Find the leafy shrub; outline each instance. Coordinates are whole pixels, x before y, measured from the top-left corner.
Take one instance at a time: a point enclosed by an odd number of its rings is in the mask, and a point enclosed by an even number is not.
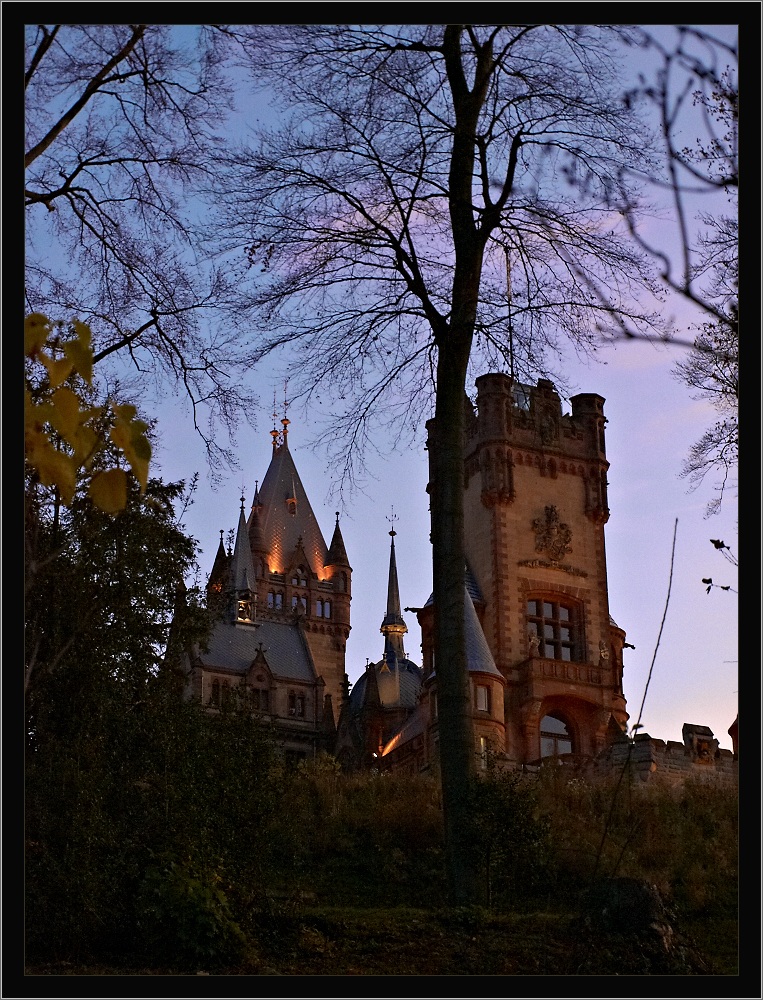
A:
[[[169,955],[182,967],[213,967],[235,962],[243,952],[246,940],[240,927],[233,917],[227,897],[212,878],[197,875],[175,861],[149,868],[139,893],[137,903],[137,918],[146,952],[152,960],[162,962]]]

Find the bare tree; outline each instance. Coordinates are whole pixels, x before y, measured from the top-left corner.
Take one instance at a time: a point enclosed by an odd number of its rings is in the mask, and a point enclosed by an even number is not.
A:
[[[341,400],[331,438],[364,446],[382,410],[381,394],[387,392],[393,420],[417,420],[435,396],[430,485],[440,748],[449,884],[456,902],[475,902],[480,891],[469,841],[469,804],[475,765],[464,635],[463,446],[466,382],[470,364],[496,363],[516,377],[541,372],[548,354],[570,342],[583,351],[624,333],[658,335],[657,320],[636,301],[637,292],[654,287],[638,252],[618,235],[615,202],[620,168],[648,156],[645,130],[616,94],[618,29],[550,25],[262,26],[229,29],[280,115],[274,128],[261,130],[258,143],[219,164],[217,197],[223,212],[213,235],[233,270],[239,262],[240,310],[255,317],[261,355],[288,345],[291,376],[306,394]],[[510,308],[506,285],[507,255],[511,271]]]
[[[213,460],[227,457],[208,420],[221,420],[230,432],[247,407],[236,378],[251,362],[231,324],[209,327],[209,309],[226,296],[225,276],[202,261],[192,235],[203,205],[193,197],[209,174],[211,159],[222,147],[221,128],[230,105],[230,87],[225,78],[224,38],[206,25],[26,25],[25,30],[25,188],[27,245],[25,283],[27,309],[67,321],[76,318],[92,326],[98,372],[118,370],[124,384],[126,370],[138,376],[143,397],[154,387],[178,389],[190,398],[195,423]]]
[[[659,265],[662,278],[669,288],[696,307],[699,317],[693,349],[674,368],[676,377],[690,388],[696,398],[710,399],[720,418],[693,445],[681,471],[695,489],[711,472],[716,474],[715,495],[707,505],[708,515],[719,511],[725,491],[734,477],[738,455],[738,392],[739,370],[738,284],[739,271],[737,194],[739,179],[738,144],[738,55],[736,43],[728,42],[710,27],[675,25],[660,30],[641,28],[629,40],[658,61],[653,75],[641,74],[639,85],[626,96],[629,102],[645,101],[657,113],[661,140],[657,172],[637,167],[636,174],[667,195],[678,234],[676,253],[645,238],[640,211],[624,192],[622,207],[631,236]],[[622,175],[633,181],[633,167],[624,165]]]

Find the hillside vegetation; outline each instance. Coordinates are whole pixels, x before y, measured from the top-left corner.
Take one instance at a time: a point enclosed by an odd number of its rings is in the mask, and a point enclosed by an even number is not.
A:
[[[432,776],[343,775],[329,756],[287,771],[257,722],[234,711],[212,721],[192,705],[180,705],[170,692],[156,693],[134,712],[123,712],[118,699],[103,699],[98,714],[64,728],[62,718],[45,720],[45,741],[31,742],[27,763],[26,975],[168,974],[205,972],[214,975],[737,975],[737,795],[733,789],[689,783],[679,788],[623,781],[590,785],[563,767],[548,765],[532,778],[488,773],[473,802],[473,842],[485,879],[486,907],[451,910],[445,897],[440,790]]]

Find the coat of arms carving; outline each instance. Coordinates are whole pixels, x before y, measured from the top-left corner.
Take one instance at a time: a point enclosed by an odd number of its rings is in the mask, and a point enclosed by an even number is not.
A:
[[[543,517],[533,519],[533,529],[536,535],[535,548],[536,552],[547,553],[550,559],[557,561],[563,558],[571,549],[572,532],[568,525],[560,520],[560,516],[556,506],[545,506]]]

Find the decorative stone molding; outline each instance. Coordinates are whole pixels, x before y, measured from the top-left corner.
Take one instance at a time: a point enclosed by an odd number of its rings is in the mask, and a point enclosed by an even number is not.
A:
[[[535,548],[536,552],[545,553],[555,562],[561,559],[572,550],[570,543],[572,536],[571,530],[567,524],[561,521],[557,508],[553,505],[544,507],[544,516],[533,520],[532,526],[536,535]]]

